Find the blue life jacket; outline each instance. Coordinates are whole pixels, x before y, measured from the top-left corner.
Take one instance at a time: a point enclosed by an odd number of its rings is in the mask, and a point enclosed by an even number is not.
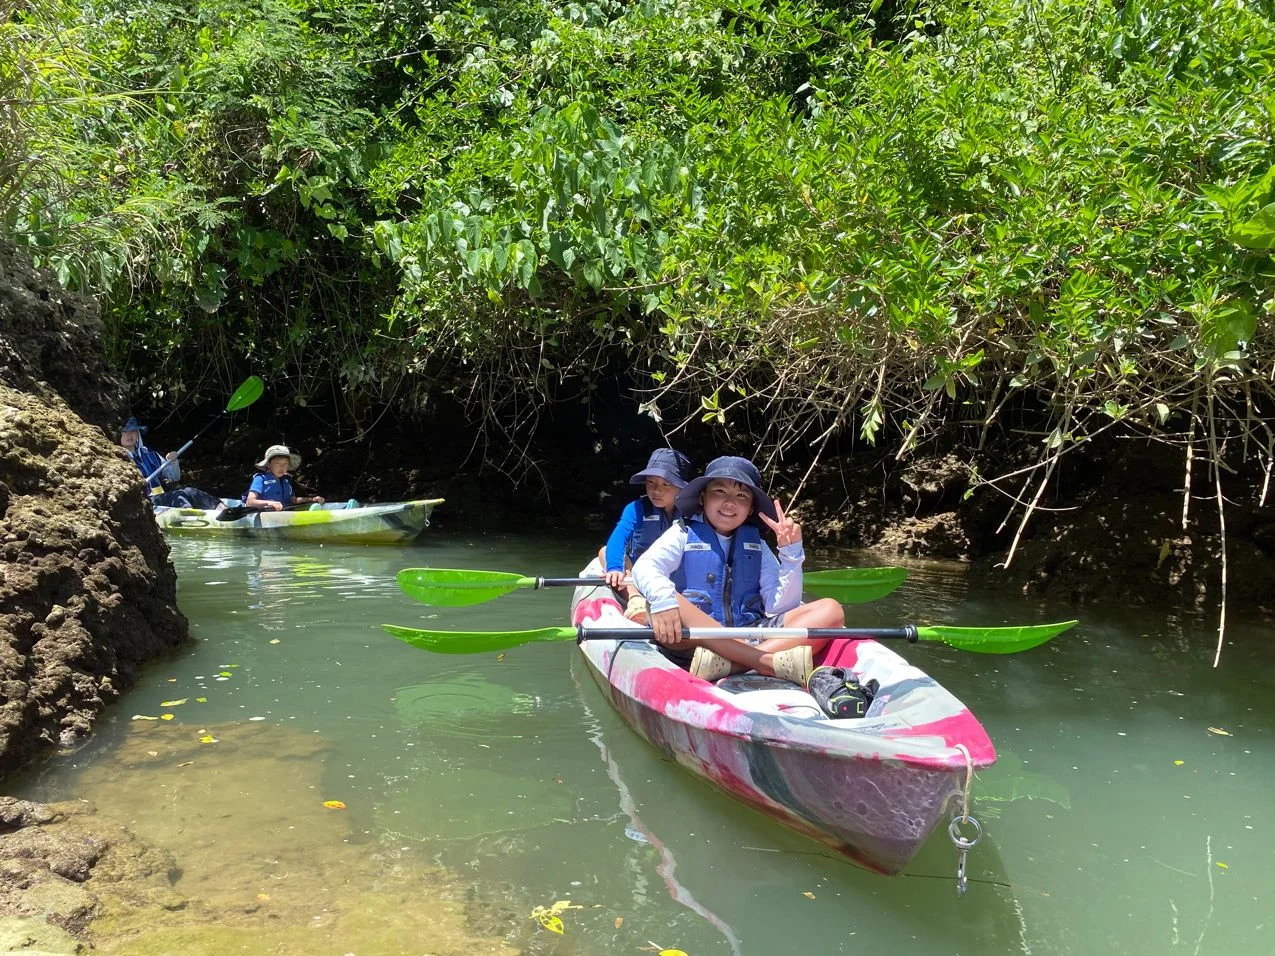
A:
[[[165,463],[165,459],[154,450],[144,445],[140,445],[129,454],[144,479],[159,471]],[[152,495],[163,491],[161,476],[157,474],[148,481],[148,490]]]
[[[254,477],[247,492],[241,496],[241,501],[246,503],[248,494],[255,490],[259,499],[277,501],[284,505],[290,504],[293,496],[292,486],[289,477],[276,478],[273,474],[266,472],[258,472]]]
[[[630,561],[634,562],[657,541],[660,536],[671,527],[673,522],[662,509],[657,508],[648,497],[643,496],[638,501],[642,510],[642,519],[628,541],[626,553]]]
[[[679,588],[689,602],[726,626],[749,626],[762,619],[765,613],[760,581],[763,553],[766,546],[762,541],[759,527],[750,521],[737,528],[731,539],[729,556],[724,552],[716,531],[698,515],[686,521],[688,539],[680,570],[685,578],[684,587]]]

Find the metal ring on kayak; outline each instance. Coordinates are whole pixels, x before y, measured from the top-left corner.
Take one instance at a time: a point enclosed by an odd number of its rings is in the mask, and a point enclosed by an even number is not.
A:
[[[974,817],[962,812],[953,817],[948,828],[949,836],[959,852],[956,877],[958,897],[963,897],[967,891],[968,883],[966,868],[966,860],[968,851],[979,842],[982,836],[982,827]],[[968,838],[961,832],[960,825],[965,822],[971,823],[974,829],[974,834],[972,838]]]
[[[972,816],[965,816],[959,813],[951,821],[949,825],[949,836],[958,849],[964,851],[970,849],[978,843],[982,836],[981,824]],[[960,825],[965,822],[970,823],[974,829],[974,834],[972,838],[967,838],[961,833]]]

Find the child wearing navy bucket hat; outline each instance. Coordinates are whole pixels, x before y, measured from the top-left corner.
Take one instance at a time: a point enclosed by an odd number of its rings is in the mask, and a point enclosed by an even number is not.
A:
[[[657,540],[633,565],[633,581],[649,603],[651,625],[656,640],[674,653],[684,655],[692,651],[690,673],[711,681],[748,668],[805,686],[813,667],[813,655],[826,641],[779,638],[755,642],[726,638],[689,643],[681,640],[682,627],[842,627],[845,615],[840,604],[829,598],[801,604],[803,549],[801,527],[760,487],[760,473],[749,459],[727,455],[711,462],[703,476],[687,483],[678,495],[677,505],[685,517]],[[777,556],[761,538],[762,523],[776,535]]]
[[[645,622],[647,603],[641,595],[625,585],[626,565],[632,565],[679,517],[676,504],[678,494],[690,479],[692,470],[690,460],[683,454],[671,448],[658,448],[650,455],[646,468],[630,477],[629,484],[644,486],[644,495],[626,506],[600,555],[604,563],[604,577],[608,585],[628,599],[625,615],[631,619]]]
[[[174,485],[181,480],[181,471],[176,452],[170,452],[164,457],[144,443],[143,436],[149,428],[139,423],[134,416],[130,416],[126,422],[121,426],[119,443],[125,449],[140,472],[144,480],[148,480],[148,495],[159,496],[166,491],[165,485]]]

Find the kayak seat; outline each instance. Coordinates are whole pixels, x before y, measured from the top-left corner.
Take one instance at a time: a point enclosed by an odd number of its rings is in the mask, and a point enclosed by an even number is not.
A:
[[[786,690],[795,688],[793,684],[785,680],[775,677],[763,675],[752,670],[746,673],[729,676],[718,681],[715,686],[719,689],[734,694],[762,690]]]

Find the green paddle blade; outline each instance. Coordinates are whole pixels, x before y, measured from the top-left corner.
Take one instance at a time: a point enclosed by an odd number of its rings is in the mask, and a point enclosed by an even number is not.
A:
[[[919,641],[939,641],[959,649],[983,653],[1013,653],[1033,648],[1044,643],[1078,623],[1073,620],[1054,624],[1028,626],[983,628],[951,626],[922,626],[917,628]]]
[[[843,604],[864,603],[880,599],[893,591],[903,583],[908,574],[907,569],[899,567],[837,569],[803,573],[803,593],[816,597],[829,597]]]
[[[225,408],[225,412],[233,412],[247,407],[260,398],[264,391],[264,384],[260,378],[254,375],[245,380],[237,390],[232,394]]]
[[[462,632],[419,629],[383,624],[382,628],[403,642],[422,649],[436,652],[460,654],[499,651],[530,643],[574,640],[577,635],[575,627],[552,627],[528,631],[498,632]]]
[[[408,568],[398,572],[396,579],[401,590],[413,599],[435,606],[466,606],[483,603],[521,588],[535,588],[535,579],[512,573],[477,570],[429,568]]]

